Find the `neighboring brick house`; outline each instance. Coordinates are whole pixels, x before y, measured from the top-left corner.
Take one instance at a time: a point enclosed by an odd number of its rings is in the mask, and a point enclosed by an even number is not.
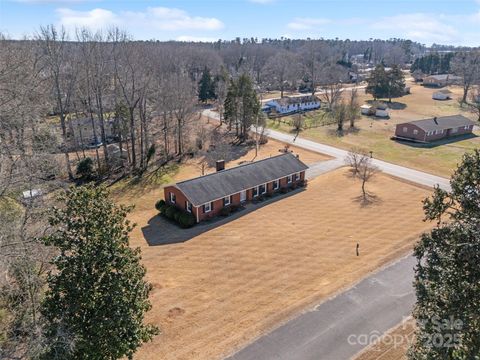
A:
[[[240,204],[252,200],[261,195],[278,191],[282,188],[292,186],[299,183],[305,179],[305,171],[309,168],[298,157],[290,153],[287,153],[228,169],[224,169],[224,161],[217,162],[217,172],[181,182],[164,188],[164,193],[166,204],[172,204],[185,211],[190,212],[195,216],[197,222],[210,218],[218,214],[223,207]]]
[[[431,75],[423,78],[423,85],[427,86],[438,87],[443,87],[445,86],[459,83],[461,81],[461,77],[449,74],[442,74],[438,75]]]
[[[455,115],[453,116],[437,117],[405,123],[396,124],[395,138],[427,143],[430,142],[455,136],[472,133],[475,123],[472,121],[461,115]]]

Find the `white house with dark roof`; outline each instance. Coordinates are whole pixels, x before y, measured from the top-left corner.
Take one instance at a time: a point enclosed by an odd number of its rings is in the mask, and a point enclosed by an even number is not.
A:
[[[319,98],[315,96],[311,96],[286,97],[275,99],[269,100],[266,104],[270,109],[274,109],[278,114],[284,115],[294,113],[301,111],[305,111],[317,109],[321,107],[321,102]]]

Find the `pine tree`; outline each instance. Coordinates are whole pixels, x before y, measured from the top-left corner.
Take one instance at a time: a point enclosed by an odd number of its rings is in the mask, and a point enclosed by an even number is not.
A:
[[[448,192],[436,188],[432,198],[424,201],[426,220],[437,220],[437,226],[429,233],[424,234],[414,249],[417,260],[415,283],[417,302],[413,313],[417,323],[416,340],[409,352],[409,359],[414,360],[440,359],[459,360],[480,360],[480,273],[479,269],[480,259],[480,152],[477,148],[473,153],[465,154],[462,162],[450,181],[452,191]]]
[[[260,116],[261,105],[258,99],[251,80],[248,75],[243,74],[236,80],[232,80],[228,89],[225,104],[225,118],[228,122],[231,129],[232,124],[234,124],[236,128],[236,135],[243,140],[247,138],[247,135],[250,128]]]
[[[151,339],[159,331],[155,326],[143,324],[144,315],[151,307],[148,298],[151,287],[144,279],[146,270],[140,263],[140,250],[129,247],[129,233],[133,227],[126,218],[130,208],[123,206],[116,206],[108,197],[108,193],[104,187],[85,186],[68,190],[60,199],[64,206],[54,209],[49,221],[54,230],[52,234],[44,238],[45,245],[56,247],[58,253],[52,262],[54,270],[49,273],[47,289],[42,312],[47,322],[46,335],[48,346],[44,355],[44,359],[118,359],[124,357],[132,358],[133,354],[141,344]]]
[[[365,91],[373,96],[375,100],[386,97],[388,94],[388,81],[387,74],[383,65],[379,63],[371,73],[367,80],[367,86]]]
[[[216,98],[215,89],[215,83],[212,77],[208,68],[205,68],[202,74],[202,76],[199,82],[199,87],[198,96],[199,100],[203,102],[207,102],[209,100],[213,100]]]
[[[391,103],[392,97],[398,97],[403,95],[405,91],[405,80],[404,75],[400,68],[396,65],[393,65],[391,70],[387,71],[388,84],[387,85],[389,102]]]
[[[405,87],[404,75],[400,68],[396,65],[393,65],[391,70],[386,71],[384,66],[381,64],[374,69],[367,80],[366,92],[372,94],[375,100],[382,98],[388,98],[390,103],[393,96],[396,97],[403,95]]]

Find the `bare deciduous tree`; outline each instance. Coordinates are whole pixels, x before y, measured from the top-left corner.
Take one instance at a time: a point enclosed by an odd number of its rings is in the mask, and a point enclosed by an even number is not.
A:
[[[351,168],[352,177],[353,176],[361,180],[362,199],[363,203],[368,203],[374,195],[368,193],[365,187],[366,183],[379,171],[377,167],[372,163],[372,159],[368,156],[366,152],[360,149],[352,149],[348,154],[345,161]]]

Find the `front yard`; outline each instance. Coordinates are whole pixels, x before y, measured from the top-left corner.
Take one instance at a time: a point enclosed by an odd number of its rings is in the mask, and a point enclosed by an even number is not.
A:
[[[148,246],[141,230],[157,215],[153,207],[161,192],[160,188],[132,198],[122,196],[117,199],[139,205],[129,217],[139,225],[132,234],[132,245],[141,247],[148,278],[153,285],[151,299],[153,306],[147,320],[160,326],[162,333],[140,349],[135,359],[219,359],[307,307],[325,299],[411,249],[419,234],[429,228],[430,224],[424,223],[421,200],[431,192],[384,175],[378,175],[366,188],[377,196],[376,202],[363,208],[357,199],[360,194],[360,183],[351,178],[344,168],[310,181],[307,190],[268,205],[182,243],[159,246]],[[360,257],[355,256],[356,243],[360,243]],[[185,176],[181,168],[175,178]]]

